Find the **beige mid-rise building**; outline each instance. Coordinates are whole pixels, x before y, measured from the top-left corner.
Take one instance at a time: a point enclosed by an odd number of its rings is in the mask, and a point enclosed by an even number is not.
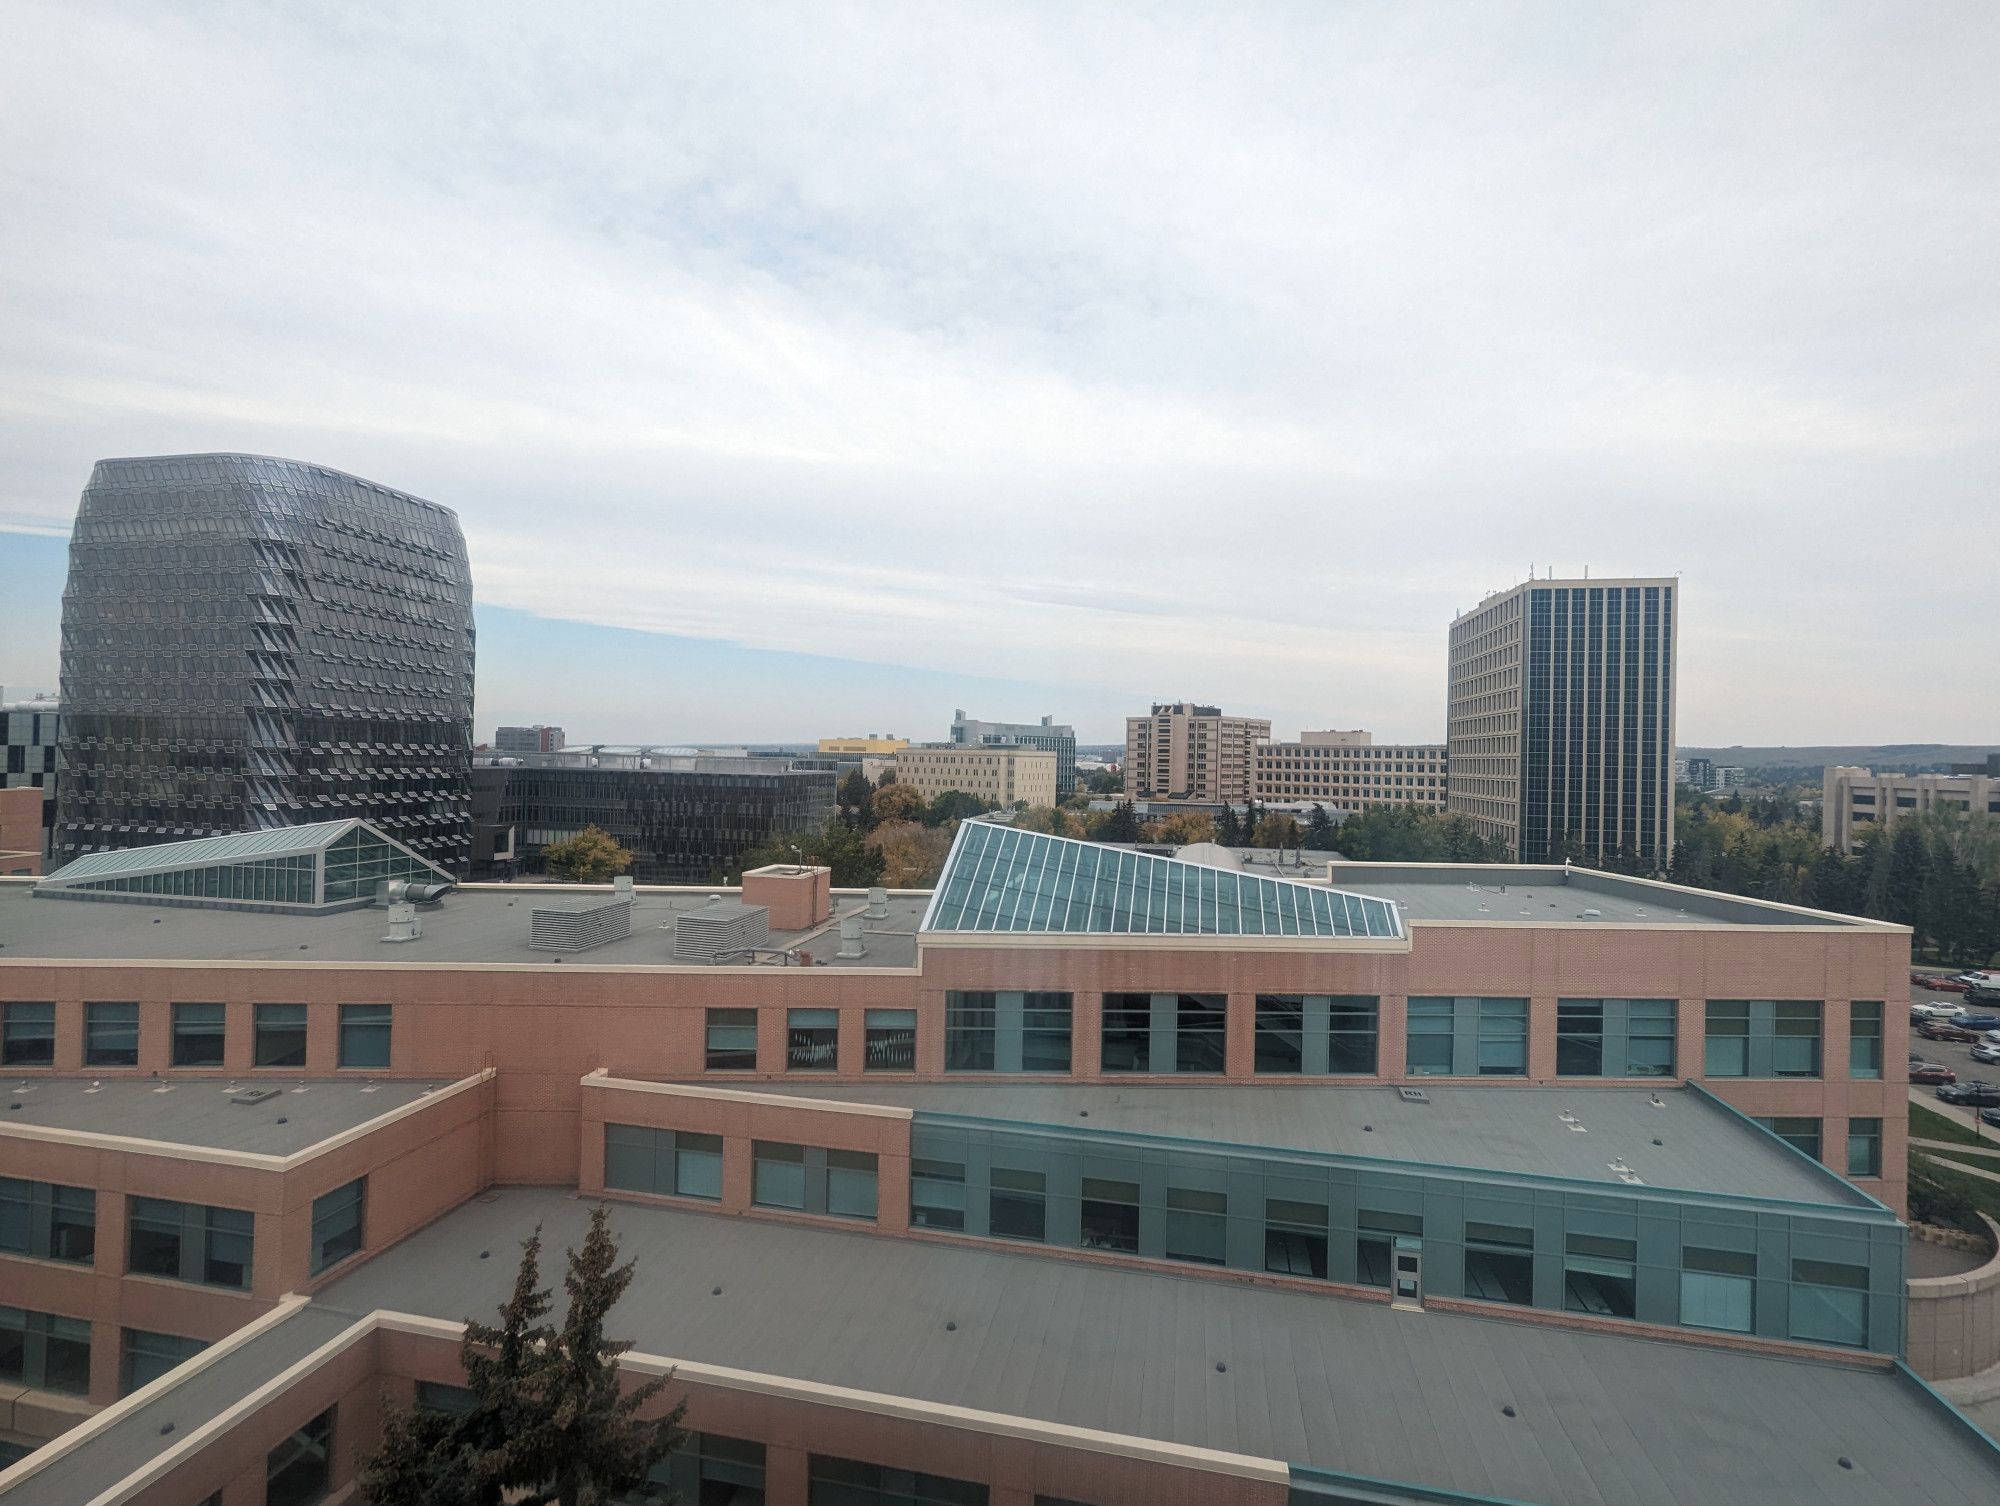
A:
[[[2000,815],[2000,755],[1994,755],[1983,765],[1955,766],[1953,773],[1877,773],[1864,767],[1832,766],[1824,772],[1822,828],[1824,845],[1842,852],[1852,850],[1872,823],[1888,827],[1901,817],[1941,808]]]
[[[869,757],[892,756],[909,746],[907,739],[871,733],[865,736],[820,738],[817,751],[823,755],[844,755]]]
[[[1268,719],[1225,716],[1218,707],[1185,703],[1155,704],[1148,716],[1127,718],[1124,778],[1126,797],[1239,803],[1253,797],[1256,744],[1270,739],[1272,725]]]
[[[1442,744],[1375,745],[1367,730],[1302,731],[1298,742],[1259,742],[1254,749],[1254,797],[1260,801],[1308,801],[1347,811],[1410,804],[1442,809],[1446,800],[1446,747]]]
[[[1001,805],[1053,806],[1056,800],[1058,754],[1046,750],[1001,746],[962,746],[946,745],[914,745],[895,754],[897,782],[911,786],[928,800],[953,790],[992,800]]]

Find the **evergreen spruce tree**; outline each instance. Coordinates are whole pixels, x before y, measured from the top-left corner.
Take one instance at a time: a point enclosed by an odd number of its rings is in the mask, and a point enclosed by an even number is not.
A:
[[[1216,842],[1226,847],[1234,847],[1242,845],[1242,833],[1238,818],[1233,805],[1225,801],[1221,814],[1216,822]]]
[[[1323,805],[1315,804],[1305,830],[1304,846],[1317,851],[1329,851],[1335,848],[1335,833],[1333,824],[1328,813]]]

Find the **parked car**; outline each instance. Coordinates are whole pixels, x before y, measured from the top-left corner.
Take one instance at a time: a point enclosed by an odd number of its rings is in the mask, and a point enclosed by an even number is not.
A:
[[[1964,1006],[1953,1003],[1913,1001],[1910,1007],[1912,1023],[1920,1023],[1927,1019],[1949,1019],[1959,1012]]]
[[[2000,1045],[1983,1039],[1972,1044],[1970,1055],[1973,1060],[1985,1064],[2000,1063]]]
[[[1952,1022],[1939,1019],[1929,1019],[1918,1027],[1918,1033],[1926,1039],[1947,1041],[1966,1042],[1977,1038],[1976,1033]]]
[[[1938,974],[1924,974],[1913,972],[1910,979],[1914,985],[1935,991],[1952,992],[1965,992],[1967,985],[1963,978]]]
[[[1954,1016],[1950,1022],[1962,1028],[1980,1033],[2000,1027],[2000,1014],[1967,1011]]]
[[[2000,1108],[1986,1108],[1981,1110],[1979,1116],[1982,1122],[1991,1125],[2000,1126]]]
[[[1909,1070],[1909,1082],[1921,1084],[1947,1084],[1956,1082],[1956,1073],[1946,1065],[1936,1062],[1923,1061],[1912,1063]]]
[[[2000,1087],[1983,1079],[1940,1086],[1936,1090],[1936,1097],[1941,1101],[1955,1105],[1971,1107],[2000,1107]]]

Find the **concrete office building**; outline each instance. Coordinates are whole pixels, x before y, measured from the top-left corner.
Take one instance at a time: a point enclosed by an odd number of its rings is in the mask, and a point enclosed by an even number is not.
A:
[[[871,734],[861,737],[835,737],[818,739],[818,751],[821,755],[845,757],[879,757],[892,756],[909,746],[908,740],[890,735]]]
[[[637,890],[624,933],[548,967],[522,904],[585,900],[575,889],[462,888],[426,914],[420,939],[386,947],[375,911],[305,915],[66,903],[0,882],[0,1056],[19,1107],[0,1124],[0,1174],[25,1211],[0,1254],[10,1430],[21,1443],[70,1430],[0,1478],[7,1505],[297,1501],[347,1489],[389,1403],[452,1404],[460,1320],[504,1298],[518,1241],[539,1222],[550,1250],[573,1244],[600,1197],[640,1274],[612,1320],[639,1375],[672,1368],[695,1440],[658,1475],[694,1501],[1256,1506],[1438,1500],[1537,1502],[1984,1503],[2000,1488],[2000,1451],[1904,1369],[1902,1186],[1903,1133],[1905,1012],[1880,1009],[1908,968],[1908,931],[1879,923],[1561,868],[1342,865],[1337,886],[1242,874],[969,821],[932,896],[829,895],[824,869],[747,875],[741,900],[769,916],[772,966],[675,963],[679,918],[714,911],[703,891]]]
[[[1983,764],[1956,766],[1951,774],[1876,773],[1870,769],[1848,766],[1829,767],[1823,774],[1822,835],[1825,846],[1851,852],[1872,824],[1889,828],[1902,816],[1940,809],[2000,814],[2000,754]]]
[[[1219,707],[1184,703],[1154,704],[1148,716],[1127,718],[1124,766],[1125,795],[1130,799],[1147,798],[1240,803],[1253,797],[1256,743],[1270,740],[1271,724],[1267,719],[1224,716]]]
[[[557,753],[565,750],[565,730],[556,726],[537,724],[532,726],[502,726],[496,730],[493,752],[500,755]]]
[[[912,745],[895,756],[896,782],[909,785],[928,801],[954,791],[975,795],[1004,807],[1019,804],[1035,807],[1053,806],[1057,801],[1058,754],[1042,750],[1004,745],[959,746],[950,744]]]
[[[340,816],[363,816],[451,872],[465,873],[471,855],[468,783],[474,660],[471,583],[463,539],[450,509],[323,466],[263,457],[217,454],[99,461],[83,494],[72,538],[63,612],[60,777],[53,859],[62,863],[89,852],[317,822]]]
[[[1297,742],[1259,742],[1254,746],[1253,795],[1259,802],[1305,802],[1351,812],[1382,806],[1416,805],[1442,810],[1446,799],[1446,748],[1440,744],[1375,745],[1368,731],[1304,731]]]
[[[982,721],[968,718],[962,709],[956,709],[948,740],[957,746],[1015,746],[1049,751],[1056,755],[1056,799],[1065,802],[1075,793],[1077,779],[1076,738],[1073,726],[1054,724],[1051,716],[1044,715],[1038,723],[1024,724]]]
[[[1674,690],[1678,581],[1671,579],[1535,580],[1494,595],[1454,620],[1450,630],[1447,710],[1448,810],[1469,817],[1484,838],[1501,840],[1520,861],[1534,863],[1573,853],[1586,862],[1624,854],[1650,860],[1664,868],[1671,856],[1674,825]]]
[[[60,704],[54,696],[10,697],[0,687],[0,737],[4,737],[4,764],[0,764],[0,789],[30,788],[39,792],[40,808],[36,823],[41,832],[33,843],[26,843],[17,832],[9,841],[20,841],[44,858],[50,853],[55,818],[57,785],[57,757],[60,728]]]
[[[1684,777],[1686,782],[1695,789],[1705,791],[1714,787],[1716,778],[1716,766],[1713,760],[1705,757],[1692,757],[1685,761]]]
[[[539,756],[518,762],[475,764],[472,770],[477,875],[496,876],[542,873],[544,849],[595,824],[635,855],[631,876],[641,883],[703,883],[734,870],[743,854],[777,839],[819,829],[835,811],[837,775],[829,768],[802,767],[790,757],[716,756],[651,749],[624,751],[600,749]]]

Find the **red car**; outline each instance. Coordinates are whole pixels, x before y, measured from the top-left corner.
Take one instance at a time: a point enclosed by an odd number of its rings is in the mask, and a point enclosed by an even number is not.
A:
[[[1934,991],[1961,993],[1967,992],[1968,985],[1963,979],[1949,975],[1912,972],[1910,976],[1911,984]]]
[[[1956,1073],[1947,1066],[1934,1062],[1912,1063],[1909,1070],[1909,1082],[1921,1084],[1940,1084],[1957,1082]]]
[[[1925,1022],[1918,1027],[1918,1033],[1926,1039],[1961,1042],[1968,1042],[1978,1038],[1977,1033],[1946,1021],[1933,1019]]]

